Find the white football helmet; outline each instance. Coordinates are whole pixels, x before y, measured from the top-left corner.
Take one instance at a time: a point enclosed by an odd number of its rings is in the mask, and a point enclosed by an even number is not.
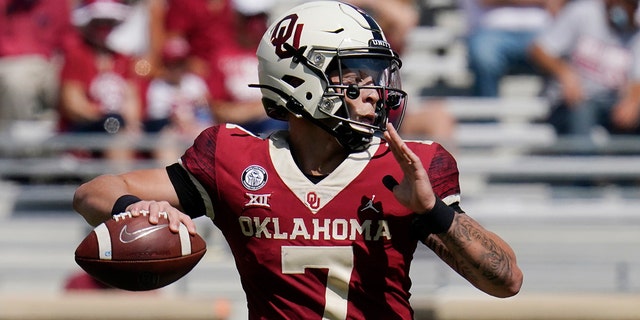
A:
[[[307,119],[330,133],[349,151],[359,151],[367,147],[374,135],[380,135],[386,128],[386,123],[391,121],[397,129],[403,118],[406,102],[406,93],[402,91],[399,72],[401,62],[397,54],[390,47],[381,29],[371,16],[356,7],[336,1],[313,1],[297,6],[275,20],[262,38],[257,51],[259,62],[259,84],[250,86],[261,88],[263,104],[268,115],[277,119],[285,120],[288,112]],[[380,98],[376,105],[376,117],[372,124],[351,120],[344,96],[354,99],[360,95],[360,89],[376,90]],[[373,75],[373,81],[362,83],[331,83],[329,73],[338,75],[337,79],[343,79],[342,70],[366,70],[367,75]]]

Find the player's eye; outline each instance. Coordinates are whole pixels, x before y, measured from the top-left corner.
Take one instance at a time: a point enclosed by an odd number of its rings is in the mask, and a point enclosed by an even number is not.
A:
[[[355,74],[357,73],[350,72],[345,74],[344,74],[342,78],[342,84],[346,85],[355,84],[359,84],[359,77]]]
[[[362,73],[358,79],[358,85],[363,86],[373,85],[374,84],[373,77],[367,74],[363,73]]]
[[[374,78],[370,75],[364,72],[358,71],[360,72],[350,72],[343,75],[342,80],[342,84],[346,85],[350,85],[352,84],[360,86],[374,85]]]

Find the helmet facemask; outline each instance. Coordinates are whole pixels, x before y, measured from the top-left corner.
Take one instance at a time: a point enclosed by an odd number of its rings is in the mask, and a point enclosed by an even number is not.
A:
[[[323,122],[328,124],[333,135],[337,137],[341,144],[351,150],[358,151],[367,147],[373,136],[380,136],[386,129],[387,122],[391,122],[397,129],[400,125],[404,114],[406,102],[406,93],[402,91],[399,73],[400,61],[396,58],[387,54],[377,53],[371,49],[353,49],[349,50],[340,50],[326,69],[327,86],[317,109],[328,119]],[[355,114],[350,104],[359,103],[358,99],[369,101],[374,105],[374,117],[361,118],[362,115]]]

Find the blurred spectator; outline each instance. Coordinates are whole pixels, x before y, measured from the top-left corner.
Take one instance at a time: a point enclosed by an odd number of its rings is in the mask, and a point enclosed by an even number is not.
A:
[[[396,52],[402,54],[406,46],[409,33],[417,26],[420,21],[420,11],[419,0],[387,0],[383,1],[377,0],[336,0],[351,4],[364,10],[374,18],[384,32],[387,39]],[[268,0],[269,6],[264,6],[264,11],[268,11],[269,15],[274,16],[278,16],[294,6],[312,0]],[[252,3],[248,0],[238,1],[233,0],[237,3],[242,2]]]
[[[11,125],[17,120],[42,120],[55,121],[55,105],[58,97],[59,85],[58,81],[63,39],[73,31],[70,22],[70,13],[71,7],[69,1],[23,0],[0,0],[0,131],[11,130]]]
[[[157,74],[161,66],[161,52],[165,37],[164,32],[165,14],[167,5],[165,0],[126,0],[125,3],[131,6],[130,12],[122,23],[118,24],[109,35],[106,42],[108,47],[119,53],[133,57],[136,60],[134,68],[136,75],[140,77],[144,84]]]
[[[468,52],[469,67],[474,77],[471,94],[475,96],[488,97],[495,97],[499,95],[500,80],[506,75],[512,73],[524,73],[537,74],[528,56],[527,50],[535,36],[551,22],[552,15],[565,0],[461,0],[460,5],[465,14],[467,25],[466,43]]]
[[[98,290],[117,290],[97,280],[84,271],[82,270],[71,273],[65,280],[63,288],[65,292],[91,291]]]
[[[446,145],[452,141],[454,132],[456,119],[449,113],[444,102],[438,99],[420,99],[417,92],[409,92],[410,104],[401,127],[401,133],[406,136],[417,138],[427,138],[439,141]],[[387,1],[367,0],[347,0],[347,2],[359,7],[371,14],[380,25],[393,49],[401,55],[405,52],[409,35],[413,29],[417,27],[420,16],[415,0],[391,0]]]
[[[456,147],[454,139],[457,120],[453,114],[451,114],[447,108],[446,99],[434,98],[427,98],[423,99],[414,96],[413,100],[408,100],[410,104],[406,112],[402,125],[400,129],[404,136],[415,139],[428,139],[437,141],[447,148],[450,152],[454,153]]]
[[[398,53],[402,54],[406,45],[408,35],[418,24],[420,17],[416,0],[388,0],[384,1],[374,0],[346,0],[345,2],[352,4],[366,11],[379,23],[386,36],[387,40]]]
[[[191,50],[191,55],[189,61],[189,68],[207,79],[209,71],[209,64],[214,50],[232,40],[234,36],[232,21],[232,9],[229,0],[167,0],[167,10],[165,18],[165,29],[167,38],[179,36],[185,39],[189,42]]]
[[[210,108],[208,104],[209,94],[205,81],[199,76],[187,70],[187,59],[189,55],[189,46],[185,39],[174,37],[165,43],[162,50],[162,62],[164,66],[163,72],[151,81],[146,93],[146,99],[147,105],[146,112],[145,131],[152,133],[158,133],[162,134],[161,144],[154,154],[155,158],[163,162],[172,163],[183,153],[187,142],[191,143],[202,130],[213,124]]]
[[[182,1],[170,0],[167,15],[167,33],[169,37],[180,35],[189,41],[192,49],[191,69],[206,79],[212,99],[211,106],[216,121],[220,123],[226,122],[238,124],[255,133],[265,133],[285,128],[287,123],[267,117],[261,102],[261,92],[247,86],[258,81],[257,70],[258,62],[255,53],[260,39],[267,27],[267,13],[272,1],[234,0],[219,0],[215,1],[197,0],[188,0]]]
[[[114,52],[106,46],[106,39],[112,29],[126,17],[130,7],[117,0],[83,0],[80,7],[74,10],[72,19],[80,34],[66,43],[66,57],[61,76],[61,101],[60,106],[61,130],[78,133],[125,133],[134,134],[141,131],[140,112],[140,98],[132,74],[132,60],[127,56]],[[111,159],[130,159],[135,155],[131,148],[115,147],[106,151],[103,155]]]
[[[560,134],[566,134],[589,139],[595,127],[601,126],[613,133],[640,133],[640,36],[638,24],[638,0],[583,0],[569,3],[559,14],[554,24],[536,40],[531,49],[533,60],[552,77],[546,94],[554,106],[550,121]],[[589,144],[591,140],[583,140]]]

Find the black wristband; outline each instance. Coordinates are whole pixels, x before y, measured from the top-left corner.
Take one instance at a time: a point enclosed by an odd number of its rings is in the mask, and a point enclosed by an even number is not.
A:
[[[142,200],[138,197],[133,195],[125,194],[127,195],[120,196],[115,202],[112,208],[111,215],[116,215],[125,212],[127,207],[132,204],[140,201]]]
[[[456,211],[452,208],[444,203],[440,198],[436,198],[436,202],[434,206],[430,211],[420,214],[416,214],[416,217],[413,219],[411,227],[411,236],[423,242],[429,234],[439,234],[448,231],[452,224]]]

